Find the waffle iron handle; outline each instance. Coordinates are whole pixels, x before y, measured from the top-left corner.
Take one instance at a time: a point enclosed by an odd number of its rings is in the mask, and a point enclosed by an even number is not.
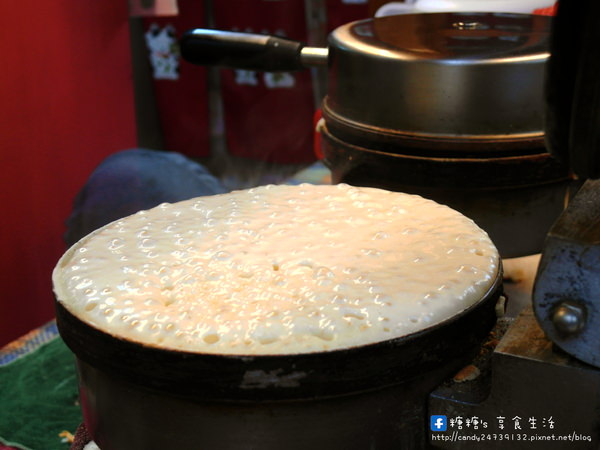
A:
[[[239,69],[274,72],[303,70],[309,66],[327,64],[327,49],[323,48],[309,47],[301,42],[277,36],[197,28],[185,32],[180,41],[181,56],[187,61],[199,65],[215,66]]]

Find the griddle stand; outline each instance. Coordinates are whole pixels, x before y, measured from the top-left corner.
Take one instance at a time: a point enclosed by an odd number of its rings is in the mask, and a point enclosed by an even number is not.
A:
[[[463,449],[483,448],[490,449],[500,449],[525,448],[529,449],[568,448],[596,448],[600,440],[600,431],[597,412],[600,408],[600,370],[580,362],[559,349],[547,338],[539,326],[531,308],[527,307],[515,320],[496,348],[491,358],[491,378],[453,384],[436,389],[430,396],[428,413],[453,418],[460,417],[464,419],[475,417],[488,422],[487,428],[464,428],[458,434],[515,435],[542,435],[575,433],[592,437],[592,443],[579,441],[559,443],[543,441],[528,442],[509,440],[490,440],[483,442],[433,440],[434,432],[429,432],[432,448]],[[521,430],[514,430],[514,417],[520,417]],[[532,430],[528,421],[530,417],[536,418],[536,429]],[[504,417],[504,430],[498,429],[498,417]],[[456,428],[448,427],[448,431],[441,434],[450,436]],[[549,428],[552,420],[554,428]]]

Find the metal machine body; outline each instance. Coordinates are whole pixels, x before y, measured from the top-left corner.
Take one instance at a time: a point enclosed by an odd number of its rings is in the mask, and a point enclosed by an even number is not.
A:
[[[485,373],[462,385],[454,379],[434,391],[429,400],[430,413],[444,416],[454,422],[442,432],[432,421],[430,443],[435,448],[463,449],[482,445],[490,449],[600,448],[600,179],[600,126],[600,80],[600,29],[597,25],[600,3],[589,0],[576,2],[566,0],[560,2],[552,33],[551,51],[546,80],[546,143],[552,154],[567,164],[581,180],[587,180],[548,233],[537,272],[530,305],[523,309],[488,358]],[[456,418],[470,418],[470,427],[462,426],[459,431]],[[478,430],[473,430],[472,417],[478,417]],[[471,441],[465,436],[476,436]],[[486,421],[485,430],[480,421]]]
[[[570,198],[571,168],[580,181],[600,177],[600,126],[600,29],[595,22],[600,15],[600,2],[589,0],[562,0],[552,27],[545,93],[546,123],[525,153],[514,154],[514,145],[507,146],[508,152],[498,154],[497,141],[468,140],[466,153],[462,147],[465,133],[469,138],[479,133],[463,131],[457,142],[447,136],[452,133],[442,127],[437,133],[419,125],[432,123],[431,117],[414,125],[426,94],[413,96],[417,103],[404,110],[404,116],[395,113],[413,97],[400,90],[388,95],[390,85],[377,85],[377,78],[393,72],[394,64],[372,72],[371,65],[381,63],[380,55],[396,54],[388,41],[375,52],[342,51],[356,39],[361,49],[370,44],[375,33],[364,23],[338,30],[331,38],[332,48],[307,58],[299,45],[243,35],[242,47],[252,47],[244,66],[259,70],[297,70],[328,57],[330,90],[324,104],[324,153],[336,181],[408,191],[411,185],[445,192],[459,184],[455,197],[461,200],[482,192],[485,217],[492,217],[485,229],[501,224],[496,238],[504,258],[539,252],[545,234],[556,216],[542,216],[555,206],[561,210]],[[588,180],[546,237],[534,293],[502,337],[493,335],[481,348],[483,354],[429,395],[427,417],[421,418],[429,446],[436,448],[484,448],[489,449],[536,448],[598,448],[600,441],[600,306],[600,226],[600,183]],[[238,66],[229,56],[238,54],[240,36],[213,31],[191,31],[183,40],[183,55],[193,63]],[[393,80],[405,79],[413,83],[429,78],[446,79],[449,67],[465,74],[466,63],[447,65],[448,57],[439,66],[445,76],[420,77],[418,70],[438,69],[437,60],[421,61],[419,57],[404,58],[403,53],[392,60],[399,68]],[[483,18],[464,20],[468,27],[443,28],[443,36],[496,38],[501,28],[482,28]],[[546,202],[538,189],[523,204],[520,187],[550,188],[553,183],[561,188]],[[383,93],[373,115],[362,116],[365,104],[374,103],[367,89],[356,89],[359,84]],[[514,176],[518,170],[525,170],[527,177],[498,186],[498,178]],[[483,117],[469,101],[459,103],[471,119]],[[281,49],[292,47],[291,65],[281,66]],[[207,60],[194,55],[207,43],[214,51]],[[498,62],[484,59],[473,67],[476,74]],[[501,196],[514,193],[510,198],[490,214],[488,208],[496,206]],[[385,20],[372,24],[374,31],[389,24]],[[406,180],[412,176],[425,177],[411,184]],[[510,221],[510,216],[518,213],[521,221]],[[412,18],[427,22],[436,16]],[[505,100],[506,90],[500,90],[498,99]],[[255,59],[269,62],[256,68]],[[508,76],[509,86],[521,85]],[[401,124],[386,122],[392,119],[405,120]],[[495,151],[473,153],[473,148]],[[508,108],[510,118],[518,108]],[[515,156],[527,159],[513,163]],[[440,104],[426,112],[440,110]],[[359,76],[349,76],[355,68]],[[466,82],[451,85],[462,88]],[[447,98],[438,94],[433,99]]]
[[[600,292],[600,180],[588,180],[549,232],[537,272],[531,303],[522,310],[486,360],[477,367],[480,375],[466,382],[456,377],[434,391],[430,396],[429,409],[431,415],[444,415],[455,423],[444,432],[431,429],[430,444],[436,448],[472,448],[473,444],[485,442],[485,448],[495,449],[516,448],[597,448],[600,444],[600,312],[598,296]],[[463,426],[459,430],[455,419],[472,420],[474,416],[488,425],[475,428]]]
[[[598,295],[600,294],[600,180],[590,180],[585,183],[566,211],[555,224],[548,235],[537,278],[537,282],[533,297],[534,311],[541,327],[549,338],[559,347],[580,360],[600,368],[600,312]]]

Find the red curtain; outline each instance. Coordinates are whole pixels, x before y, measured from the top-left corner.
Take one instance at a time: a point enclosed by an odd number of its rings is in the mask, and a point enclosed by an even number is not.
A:
[[[313,149],[313,117],[316,109],[320,107],[313,98],[313,83],[310,70],[279,74],[224,69],[221,73],[221,80],[226,138],[229,151],[234,155],[272,162],[287,164],[309,163],[315,160]],[[307,43],[307,26],[305,18],[305,0],[254,1],[243,0],[214,1],[215,22],[218,29],[278,35]],[[327,16],[326,32],[348,21],[368,18],[367,1],[347,2],[340,0],[329,0],[324,3]]]
[[[221,84],[224,109],[224,120],[228,149],[233,155],[279,163],[305,163],[315,160],[312,150],[312,119],[315,109],[312,93],[311,76],[309,70],[282,74],[272,74],[249,71],[225,69],[221,71]],[[267,34],[275,34],[306,42],[306,26],[303,0],[259,1],[238,0],[214,1],[215,22],[218,29]]]
[[[52,318],[54,311],[50,272],[63,251],[64,221],[69,214],[74,196],[94,167],[108,154],[135,145],[135,124],[131,72],[127,1],[101,2],[74,0],[66,0],[59,2],[41,2],[33,0],[3,3],[3,18],[0,36],[2,67],[0,71],[0,149],[2,173],[0,180],[2,215],[0,230],[2,253],[0,260],[0,346]]]
[[[180,152],[191,157],[201,158],[210,156],[209,131],[209,120],[207,82],[207,69],[181,60],[179,68],[179,79],[154,79],[154,90],[161,128],[165,143],[165,150]],[[178,40],[186,30],[206,26],[203,1],[195,0],[178,0],[179,15],[170,17],[151,17],[144,20],[146,32],[155,24],[161,29],[168,27],[172,27]]]

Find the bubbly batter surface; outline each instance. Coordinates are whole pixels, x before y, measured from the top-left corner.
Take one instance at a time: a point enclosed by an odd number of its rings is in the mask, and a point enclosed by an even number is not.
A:
[[[417,196],[341,184],[333,186],[268,186],[162,205],[109,224],[81,240],[62,257],[53,274],[55,295],[70,312],[97,328],[131,340],[165,348],[207,353],[234,354],[272,354],[317,352],[371,343],[409,334],[449,318],[480,300],[490,287],[498,271],[499,255],[487,235],[468,218],[449,208]]]

